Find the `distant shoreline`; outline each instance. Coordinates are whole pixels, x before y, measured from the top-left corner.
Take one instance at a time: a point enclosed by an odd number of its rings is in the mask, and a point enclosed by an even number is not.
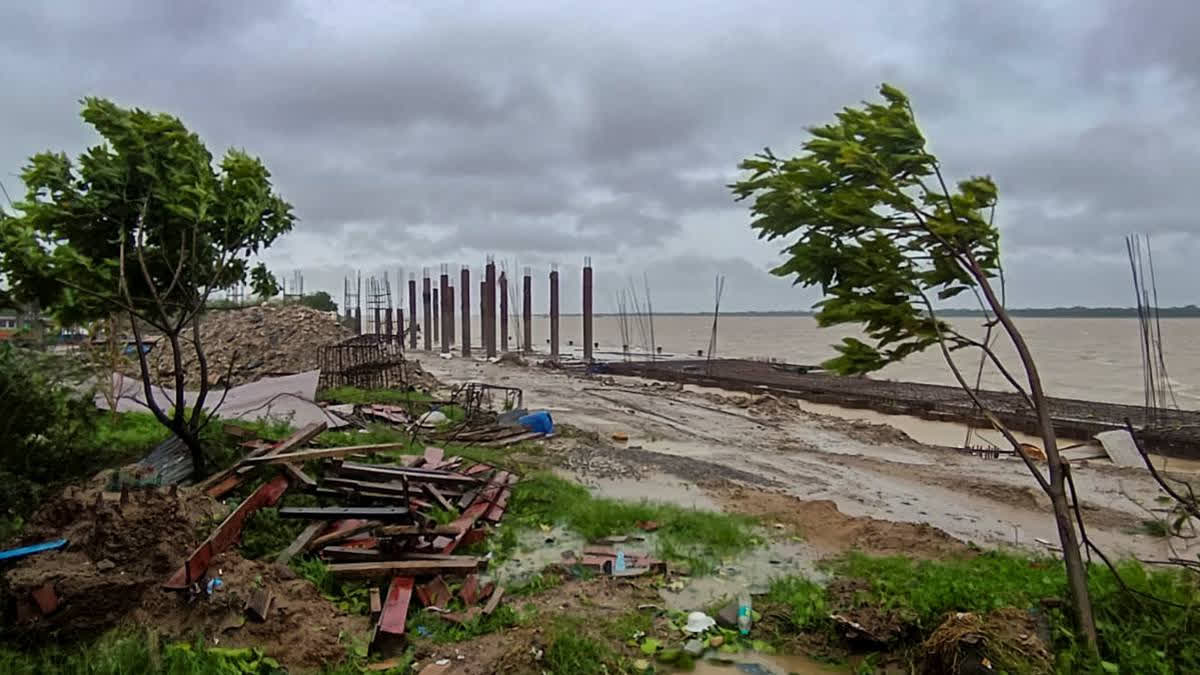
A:
[[[1013,317],[1037,318],[1138,318],[1137,308],[1108,307],[1104,308],[1070,307],[1068,308],[1018,308],[1008,310]],[[816,312],[796,310],[797,311],[721,311],[720,316],[725,317],[812,317]],[[1158,310],[1158,318],[1200,318],[1200,307],[1190,305],[1179,307],[1165,307]],[[938,317],[984,317],[982,311],[970,309],[938,309]],[[655,316],[713,316],[711,311],[703,312],[655,312]],[[595,313],[595,317],[618,317],[617,313]],[[580,316],[580,313],[564,313],[563,316]]]

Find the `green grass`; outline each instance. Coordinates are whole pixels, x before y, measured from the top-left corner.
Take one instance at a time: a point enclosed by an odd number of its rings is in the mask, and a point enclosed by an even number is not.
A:
[[[433,400],[432,396],[424,392],[416,391],[405,391],[390,389],[362,389],[354,387],[334,387],[318,393],[318,400],[342,404],[364,405],[369,404],[388,404],[399,405],[411,403],[418,404],[427,404]]]
[[[539,573],[521,581],[506,586],[506,595],[517,597],[535,595],[562,585],[563,579],[561,575],[550,573]]]
[[[489,616],[479,615],[462,623],[454,623],[441,618],[436,612],[422,610],[408,620],[409,629],[415,635],[424,635],[436,644],[444,644],[460,642],[525,623],[532,619],[532,614],[519,612],[508,605],[500,605]],[[462,611],[461,604],[457,600],[450,606],[457,611]]]
[[[637,523],[651,520],[658,524],[659,554],[668,559],[688,561],[696,574],[711,566],[714,562],[741,552],[760,543],[752,531],[756,521],[743,516],[688,509],[673,505],[645,501],[633,502],[594,497],[585,487],[546,472],[537,472],[525,477],[513,490],[505,517],[505,528],[531,528],[543,524],[561,524],[589,540],[638,532]]]
[[[169,432],[151,413],[129,412],[115,415],[104,413],[97,420],[96,428],[87,443],[95,449],[122,455],[136,454],[146,452],[169,437]]]
[[[292,559],[291,565],[298,575],[312,582],[326,599],[332,603],[339,609],[349,614],[366,615],[369,611],[369,585],[363,582],[339,579],[329,572],[328,566],[320,559],[313,557],[301,557]]]
[[[320,447],[338,447],[395,443],[403,443],[408,446],[403,449],[381,453],[376,456],[395,456],[403,454],[418,454],[423,451],[424,445],[419,442],[411,442],[411,436],[403,430],[384,424],[370,424],[366,430],[353,429],[349,430],[327,431],[319,435],[314,441],[314,445]]]
[[[1062,672],[1090,672],[1097,669],[1125,673],[1200,672],[1200,581],[1193,575],[1174,570],[1150,572],[1132,560],[1118,565],[1121,577],[1128,586],[1179,606],[1174,606],[1139,597],[1123,590],[1116,577],[1104,566],[1092,566],[1088,573],[1103,663],[1095,663],[1080,644],[1069,616],[1065,572],[1060,562],[1052,559],[1032,559],[994,552],[966,560],[924,561],[851,555],[832,567],[836,574],[868,580],[870,587],[859,601],[902,611],[927,635],[951,612],[984,612],[1005,607],[1040,610],[1041,599],[1053,599],[1060,606],[1045,610],[1052,629],[1058,669]]]
[[[829,610],[825,597],[825,588],[803,577],[791,576],[772,580],[766,598],[767,605],[783,609],[790,628],[797,631],[809,630],[826,625],[828,621]]]
[[[564,618],[557,622],[550,636],[551,641],[543,656],[541,666],[546,672],[558,675],[596,675],[623,671],[621,660],[615,651],[605,643],[587,634],[580,620]]]

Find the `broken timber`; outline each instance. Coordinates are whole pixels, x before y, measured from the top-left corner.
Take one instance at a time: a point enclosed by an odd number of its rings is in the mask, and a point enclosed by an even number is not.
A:
[[[318,521],[308,525],[288,547],[277,556],[275,562],[283,565],[287,565],[291,558],[305,549],[326,526],[326,523]]]
[[[277,464],[293,462],[304,462],[318,459],[342,457],[351,454],[359,453],[370,454],[378,452],[407,448],[407,443],[387,443],[307,450],[284,454],[276,454],[244,458],[243,463],[250,465],[269,464]]]
[[[213,557],[229,549],[238,539],[245,521],[252,513],[265,506],[271,506],[277,503],[289,486],[286,476],[278,476],[271,481],[262,485],[244,501],[217,528],[189,557],[182,567],[173,574],[164,584],[165,589],[182,590],[187,588],[194,582],[203,577]]]
[[[328,571],[335,576],[356,577],[373,577],[386,576],[391,574],[412,576],[442,574],[443,573],[464,575],[476,571],[479,565],[479,560],[472,556],[457,556],[451,560],[410,560],[333,564],[328,566]]]
[[[219,498],[235,488],[242,482],[242,476],[251,466],[251,461],[278,454],[288,453],[292,450],[305,444],[327,429],[326,422],[316,422],[305,426],[277,444],[270,445],[251,452],[235,465],[210,477],[198,485],[208,496]],[[300,475],[293,477],[306,484],[313,479],[304,480],[305,476],[293,467]]]
[[[410,512],[407,508],[400,507],[285,507],[278,509],[279,517],[284,518],[330,520],[353,518],[361,518],[377,520],[393,520],[408,519]]]

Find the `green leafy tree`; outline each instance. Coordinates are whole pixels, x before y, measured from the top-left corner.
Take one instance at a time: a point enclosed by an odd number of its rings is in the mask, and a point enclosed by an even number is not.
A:
[[[104,139],[72,161],[64,152],[33,155],[21,175],[27,194],[0,223],[0,267],[17,299],[36,301],[52,310],[63,324],[78,324],[119,313],[128,318],[136,340],[145,398],[154,415],[189,446],[198,475],[204,472],[205,458],[198,434],[211,416],[204,413],[210,386],[207,359],[200,338],[200,323],[210,292],[247,281],[251,258],[293,227],[292,207],[272,191],[269,172],[260,160],[240,150],[229,150],[217,166],[202,140],[173,116],[120,107],[102,98],[84,99],[82,116]],[[155,349],[170,349],[174,373],[168,401],[159,400],[152,392],[152,375],[144,349],[147,330],[158,333]],[[194,359],[200,372],[197,381],[188,383],[184,362]],[[183,395],[189,384],[199,393],[191,402]]]
[[[282,289],[276,277],[267,270],[266,267],[261,264],[251,271],[250,278],[251,289],[254,294],[264,301],[273,298],[281,293]]]
[[[336,312],[338,307],[330,295],[330,294],[324,291],[318,291],[318,292],[302,296],[299,300],[301,304],[316,310],[328,312]]]
[[[1096,645],[1096,632],[1079,541],[1066,495],[1069,467],[1061,460],[1042,385],[1031,351],[1004,306],[1003,290],[994,283],[1000,273],[999,235],[990,218],[998,193],[990,177],[976,177],[960,182],[952,192],[943,178],[936,157],[929,152],[906,95],[887,84],[880,89],[884,101],[841,110],[833,123],[813,128],[800,156],[780,159],[768,149],[740,163],[747,175],[730,187],[739,200],[752,200],[752,228],[769,241],[786,237],[785,261],[772,272],[806,286],[819,286],[825,294],[815,317],[821,327],[848,323],[859,324],[868,341],[847,337],[837,348],[838,356],[823,365],[841,374],[866,374],[933,346],[938,346],[958,381],[1023,460],[1051,501],[1062,545],[1078,624],[1089,644]],[[955,363],[952,352],[977,347],[1018,392],[1037,418],[1049,466],[1046,476],[1010,431],[982,404]],[[980,341],[967,336],[937,318],[933,298],[944,300],[965,293],[973,293],[987,316],[989,336]],[[997,325],[1015,346],[1025,383],[990,349],[990,330]]]

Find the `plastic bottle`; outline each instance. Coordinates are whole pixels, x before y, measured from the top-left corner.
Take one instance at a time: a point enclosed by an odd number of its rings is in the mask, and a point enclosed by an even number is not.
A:
[[[615,573],[624,572],[626,569],[626,561],[623,546],[618,545],[616,551],[616,557],[613,568]]]
[[[739,633],[744,636],[749,634],[752,622],[752,610],[751,599],[749,593],[743,592],[739,597],[738,602],[737,621]]]

